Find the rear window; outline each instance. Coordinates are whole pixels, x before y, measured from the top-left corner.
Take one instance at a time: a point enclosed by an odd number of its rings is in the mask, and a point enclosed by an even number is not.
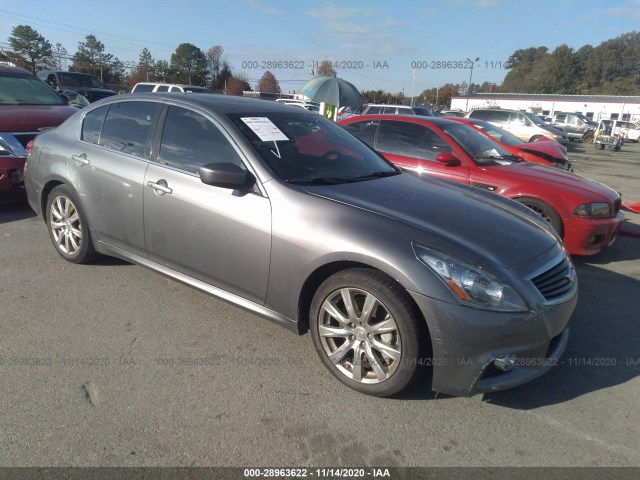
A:
[[[149,133],[160,104],[149,102],[119,102],[106,107],[102,107],[87,114],[83,123],[82,139],[123,153],[141,157],[145,156]],[[96,131],[99,133],[96,139]],[[103,115],[106,110],[106,117]]]

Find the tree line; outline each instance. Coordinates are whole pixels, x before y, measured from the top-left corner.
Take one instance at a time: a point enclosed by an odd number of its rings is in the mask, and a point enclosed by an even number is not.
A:
[[[603,42],[597,46],[585,45],[576,50],[564,44],[551,51],[544,46],[516,50],[503,64],[507,72],[501,84],[486,82],[481,84],[451,83],[425,90],[414,98],[414,102],[435,105],[449,105],[452,96],[485,92],[563,94],[640,95],[640,32],[633,31]],[[130,88],[140,81],[183,83],[207,87],[214,91],[239,94],[252,88],[242,73],[235,73],[223,56],[224,48],[216,44],[205,52],[193,44],[180,43],[168,61],[154,59],[147,47],[142,50],[137,62],[125,62],[106,52],[104,44],[93,35],[87,35],[72,56],[59,42],[53,45],[29,25],[15,26],[8,40],[11,49],[0,53],[0,60],[12,62],[33,72],[43,69],[67,70],[89,73],[100,77],[104,83]],[[377,103],[400,103],[407,100],[403,93],[394,94],[380,90],[362,91],[364,102]],[[281,89],[275,76],[267,70],[258,83],[257,90],[268,93],[280,93]],[[322,62],[316,71],[316,75],[337,75],[328,62]]]
[[[40,70],[66,70],[92,74],[98,77],[106,84],[125,90],[132,88],[137,82],[162,82],[188,84],[206,87],[214,91],[240,95],[245,91],[251,90],[250,84],[242,74],[234,74],[229,64],[223,57],[223,46],[213,45],[206,53],[191,43],[181,43],[171,56],[170,61],[154,59],[150,51],[145,47],[141,52],[137,62],[123,62],[117,57],[106,52],[104,44],[94,35],[87,35],[84,41],[79,42],[76,52],[71,55],[59,42],[54,45],[29,25],[19,25],[14,27],[8,41],[10,47],[9,51],[0,51],[0,61],[7,61],[35,73]],[[258,83],[258,89],[263,92],[280,93],[280,86],[274,75],[267,70]]]

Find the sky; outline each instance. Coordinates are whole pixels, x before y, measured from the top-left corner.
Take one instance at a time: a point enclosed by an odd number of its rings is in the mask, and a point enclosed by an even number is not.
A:
[[[60,42],[72,56],[87,35],[92,34],[105,45],[105,50],[129,65],[137,63],[141,50],[147,47],[155,60],[169,60],[179,43],[192,43],[204,52],[216,44],[224,48],[223,56],[235,74],[244,74],[253,89],[266,69],[275,74],[283,92],[297,92],[312,76],[313,65],[325,60],[332,62],[338,76],[354,84],[361,90],[379,90],[418,96],[423,90],[450,83],[474,82],[502,82],[506,73],[504,63],[516,49],[545,46],[551,51],[563,43],[577,50],[585,44],[595,45],[638,28],[640,24],[640,0],[440,0],[436,1],[384,0],[348,1],[328,0],[304,1],[230,0],[177,0],[92,2],[67,0],[62,7],[59,2],[0,0],[0,49],[7,49],[12,28],[18,25],[30,25],[54,45]]]

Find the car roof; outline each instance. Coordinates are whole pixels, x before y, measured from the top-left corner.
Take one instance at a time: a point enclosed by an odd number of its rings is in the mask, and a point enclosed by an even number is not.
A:
[[[25,75],[25,74],[29,75],[33,75],[32,73],[26,70],[19,67],[12,66],[1,64],[0,65],[0,74],[8,74]]]
[[[132,93],[109,97],[104,101],[107,103],[123,101],[135,99],[147,99],[157,101],[158,99],[177,100],[184,104],[202,107],[214,111],[225,114],[230,113],[260,113],[283,112],[291,114],[291,106],[280,102],[229,95],[204,93],[192,93],[186,94],[182,92],[146,92],[142,93]],[[301,109],[300,113],[304,113]]]
[[[417,115],[402,115],[366,114],[364,115],[354,116],[340,121],[341,124],[353,123],[357,121],[376,120],[399,121],[406,121],[414,123],[430,123],[437,126],[456,124],[460,123],[448,117],[432,117]]]

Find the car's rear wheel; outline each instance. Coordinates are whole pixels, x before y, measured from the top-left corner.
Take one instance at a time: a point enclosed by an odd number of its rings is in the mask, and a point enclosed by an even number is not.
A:
[[[542,138],[542,135],[536,135],[532,137],[531,137],[529,141],[530,143],[533,142],[534,142],[539,139]]]
[[[405,290],[393,280],[375,269],[357,268],[342,271],[328,278],[318,289],[313,299],[310,311],[310,329],[314,345],[322,361],[335,377],[348,386],[363,393],[378,396],[389,396],[401,392],[413,382],[421,369],[420,356],[428,337],[423,333],[414,306]]]
[[[515,200],[531,209],[547,221],[556,231],[561,237],[563,234],[563,226],[561,218],[555,210],[551,206],[544,202],[537,199],[525,197],[517,198]]]
[[[67,186],[61,185],[54,188],[50,193],[48,197],[46,211],[46,220],[50,237],[54,246],[59,254],[67,261],[75,263],[84,263],[95,259],[97,255],[94,248],[85,215],[74,193]]]
[[[592,131],[587,131],[582,137],[582,142],[585,143],[593,143],[594,137],[594,132]]]

